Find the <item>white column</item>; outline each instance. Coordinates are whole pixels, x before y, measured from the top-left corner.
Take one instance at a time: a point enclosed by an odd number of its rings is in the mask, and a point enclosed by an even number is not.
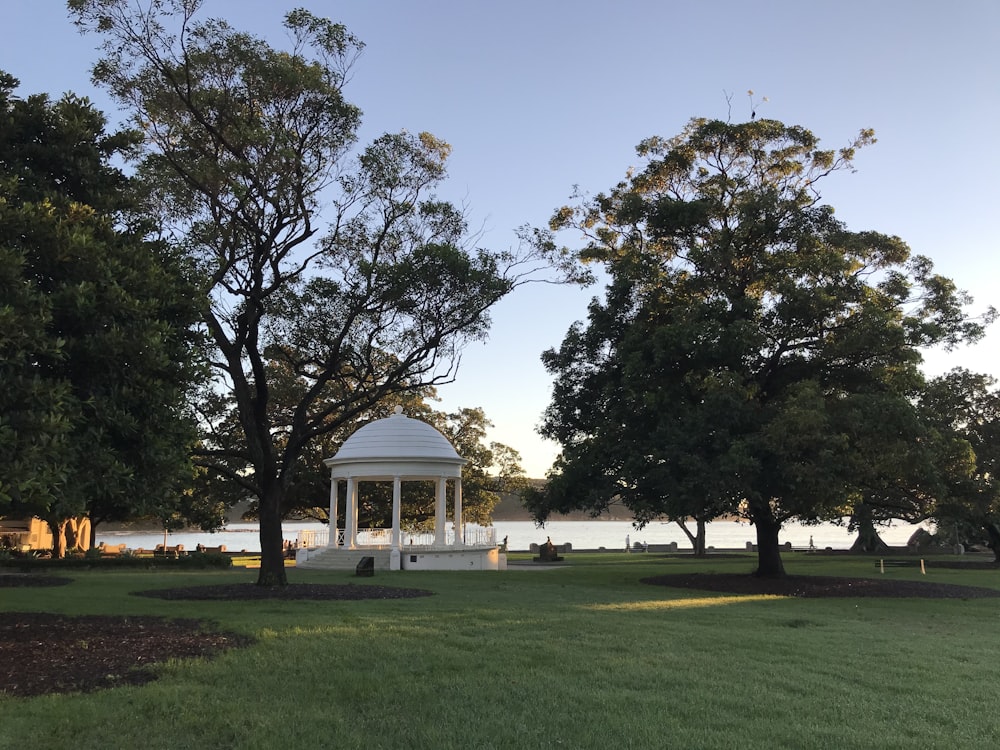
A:
[[[345,519],[345,546],[350,549],[355,549],[357,545],[357,528],[358,518],[357,495],[357,486],[354,478],[350,476],[347,479],[347,503]]]
[[[399,549],[401,545],[401,477],[395,476],[393,483],[392,516],[392,549]]]
[[[338,480],[333,475],[332,469],[331,472],[331,486],[330,497],[329,520],[329,532],[328,547],[337,547],[337,536],[338,490]]]
[[[446,477],[441,476],[438,481],[438,485],[435,512],[435,545],[444,546],[446,538]]]
[[[460,476],[454,480],[454,529],[455,533],[454,546],[464,546],[464,527],[462,517],[463,513],[462,500],[462,481]]]

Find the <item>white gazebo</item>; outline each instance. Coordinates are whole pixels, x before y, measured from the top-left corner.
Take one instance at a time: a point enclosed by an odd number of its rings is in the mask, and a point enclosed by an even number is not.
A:
[[[365,555],[374,557],[377,568],[393,570],[408,569],[499,569],[500,557],[493,528],[465,528],[462,519],[462,468],[466,463],[442,433],[423,421],[406,417],[398,405],[391,416],[365,425],[347,439],[335,456],[324,461],[331,471],[330,529],[325,539],[315,534],[299,542],[306,547],[297,552],[297,566],[309,568],[353,568]],[[436,483],[436,500],[433,532],[416,534],[402,531],[401,503],[403,481],[432,481]],[[393,483],[391,529],[358,529],[358,487],[364,481],[389,481]],[[342,481],[346,484],[345,528],[339,530],[336,526],[340,500],[339,486]],[[453,486],[453,515],[451,529],[447,523],[447,490],[449,481]]]

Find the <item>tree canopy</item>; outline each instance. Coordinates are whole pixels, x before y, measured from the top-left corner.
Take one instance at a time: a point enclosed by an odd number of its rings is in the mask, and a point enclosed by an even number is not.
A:
[[[386,133],[362,148],[355,143],[361,112],[344,97],[349,72],[362,46],[343,26],[298,9],[284,16],[290,49],[281,50],[218,19],[197,20],[200,1],[168,0],[141,7],[127,0],[71,0],[69,6],[81,28],[102,35],[104,57],[94,68],[95,79],[126,105],[145,136],[141,168],[151,208],[200,269],[216,388],[234,399],[241,441],[237,452],[206,437],[195,459],[210,472],[230,473],[237,462],[241,480],[258,500],[262,549],[261,585],[284,584],[281,525],[282,504],[310,442],[351,422],[394,394],[452,380],[463,343],[486,336],[490,306],[551,263],[532,247],[498,252],[472,247],[462,211],[435,196],[434,187],[444,178],[449,145],[428,133]],[[268,363],[278,363],[296,382],[299,394],[278,431],[274,418],[275,381]]]
[[[792,517],[806,522],[849,515],[851,498],[901,479],[885,473],[908,470],[904,460],[883,461],[883,449],[891,443],[904,454],[925,429],[912,411],[922,380],[920,347],[951,346],[982,336],[984,320],[969,319],[963,309],[971,300],[896,236],[848,229],[820,199],[820,180],[851,166],[857,149],[875,141],[867,129],[841,150],[823,150],[810,130],[770,120],[735,123],[695,118],[675,139],[649,138],[637,148],[645,165],[610,190],[556,212],[551,230],[575,229],[584,236],[580,259],[603,264],[609,278],[604,299],[591,302],[587,322],[573,325],[560,347],[542,355],[546,367],[556,379],[540,432],[563,446],[546,491],[531,502],[536,517],[583,506],[597,513],[614,498],[631,508],[640,524],[657,517],[709,519],[725,513],[745,516],[757,527],[758,575],[783,575],[777,532]]]
[[[486,432],[491,424],[481,408],[463,408],[453,413],[437,412],[428,402],[436,395],[431,387],[419,391],[395,393],[392,400],[377,404],[356,419],[318,437],[306,447],[283,499],[282,517],[308,517],[329,523],[330,475],[323,459],[334,456],[346,439],[368,422],[390,416],[395,405],[401,405],[407,415],[428,422],[445,435],[461,456],[470,460],[463,469],[463,518],[468,522],[488,525],[500,492],[518,491],[525,483],[518,452],[509,446],[487,441]],[[200,475],[185,511],[186,517],[207,530],[214,530],[225,524],[227,511],[237,504],[251,499],[247,517],[257,517],[257,501],[238,471],[246,464],[234,459],[225,472],[205,472]],[[391,525],[391,483],[366,482],[360,488],[359,524],[379,528]],[[408,481],[403,487],[402,516],[418,527],[434,518],[436,488]],[[219,411],[208,421],[217,426],[211,437],[213,444],[229,446],[228,455],[236,456],[241,441],[235,405],[219,393],[213,403]],[[287,430],[289,417],[300,396],[293,377],[286,371],[271,373],[274,390],[274,428],[279,434]]]
[[[956,529],[955,542],[984,540],[1000,563],[1000,490],[996,485],[997,472],[1000,467],[1000,395],[993,377],[959,368],[930,381],[920,400],[921,409],[927,420],[952,441],[954,459],[950,465],[948,489],[934,509],[934,517],[944,537],[951,537],[950,530]]]
[[[58,538],[68,519],[85,514],[95,523],[153,511],[175,502],[179,483],[190,474],[189,453],[194,432],[185,399],[195,370],[193,325],[197,312],[183,262],[163,244],[145,240],[148,224],[136,218],[129,182],[111,162],[136,143],[135,133],[105,134],[105,118],[86,101],[69,94],[54,102],[41,93],[22,100],[13,95],[17,81],[0,73],[0,345],[0,402],[0,512],[38,516],[48,520]]]

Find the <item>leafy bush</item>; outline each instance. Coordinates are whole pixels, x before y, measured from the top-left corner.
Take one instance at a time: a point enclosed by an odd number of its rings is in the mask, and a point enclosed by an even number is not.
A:
[[[165,558],[124,554],[112,557],[102,557],[89,555],[56,559],[27,556],[22,557],[0,556],[0,567],[17,568],[26,571],[64,570],[69,569],[85,570],[89,569],[102,570],[150,568],[187,570],[192,569],[232,568],[232,559],[227,555],[220,553],[207,553],[193,552],[177,558]]]

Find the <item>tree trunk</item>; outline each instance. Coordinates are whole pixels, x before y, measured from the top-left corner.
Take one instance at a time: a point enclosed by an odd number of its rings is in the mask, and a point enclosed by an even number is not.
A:
[[[277,488],[270,488],[260,500],[259,511],[261,562],[257,585],[270,587],[288,585],[284,562],[284,549],[280,508],[280,498]]]
[[[704,556],[706,549],[706,524],[704,520],[696,519],[696,529],[694,534],[689,530],[684,519],[677,519],[675,522],[687,537],[692,546],[693,552],[695,556]]]
[[[872,520],[870,507],[863,502],[855,506],[852,520],[858,532],[858,536],[852,545],[851,552],[882,552],[890,550],[888,545],[882,540],[877,531]]]
[[[66,538],[68,550],[77,551],[81,551],[85,552],[91,548],[90,537],[91,539],[91,525],[89,517],[85,515],[78,517],[72,517],[65,522],[67,530]]]
[[[64,557],[66,548],[65,525],[64,521],[51,520],[47,520],[52,535],[53,541],[51,551],[53,558],[60,559]]]
[[[785,576],[785,572],[780,554],[778,538],[781,525],[768,515],[767,517],[754,519],[757,532],[758,558],[758,567],[754,572],[754,576],[766,578],[780,578]]]
[[[867,525],[858,527],[858,536],[853,543],[850,549],[853,552],[884,552],[889,550],[889,546],[881,538],[874,526],[870,521]]]
[[[675,522],[685,535],[692,545],[693,550],[697,555],[697,542],[696,538],[687,527],[685,519],[675,519]]]
[[[695,556],[704,556],[706,553],[706,543],[707,523],[705,520],[696,518],[696,529],[693,535],[686,525],[685,520],[675,520],[675,522],[685,534],[692,545],[693,552]]]
[[[994,552],[994,562],[1000,565],[1000,526],[992,523],[987,523],[983,526],[988,538],[988,547]]]

